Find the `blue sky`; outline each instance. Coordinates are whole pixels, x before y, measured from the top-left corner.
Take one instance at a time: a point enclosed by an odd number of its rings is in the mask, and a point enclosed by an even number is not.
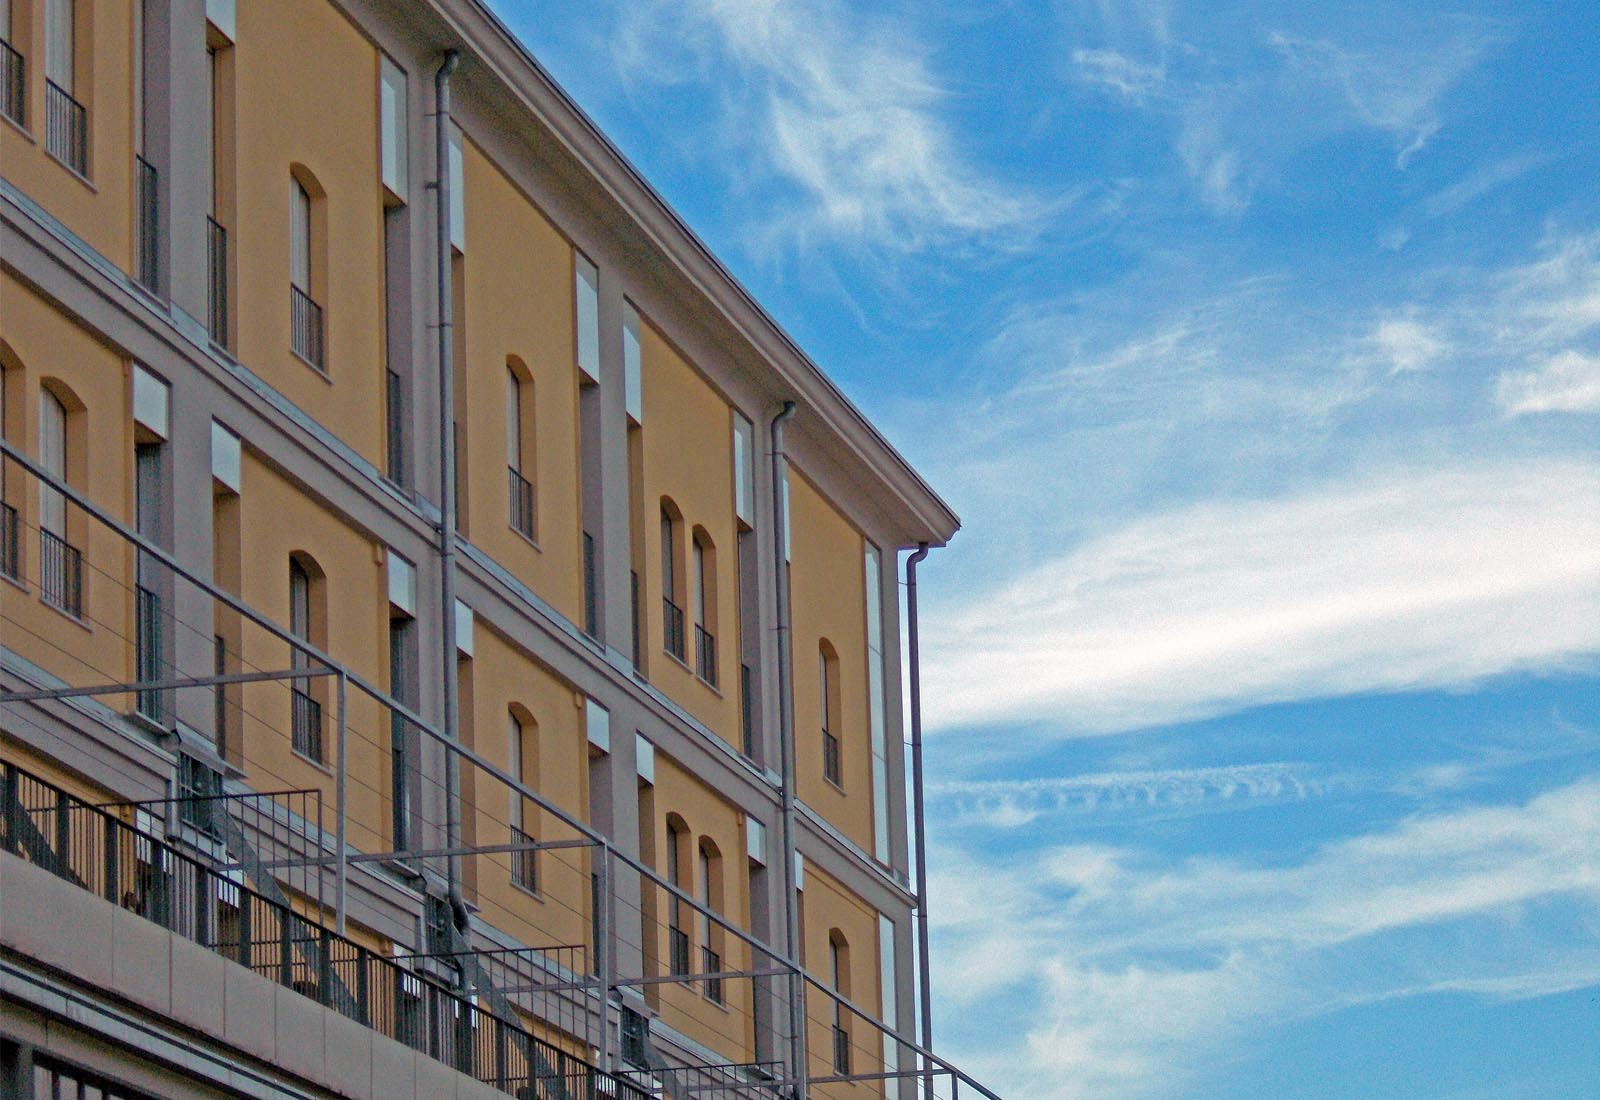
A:
[[[1014,1100],[1252,1096],[1308,1098],[1583,1098],[1600,1095],[1600,185],[1600,8],[1592,3],[1196,3],[1179,0],[1068,0],[961,5],[744,0],[544,5],[498,0],[507,21],[724,260],[959,510],[967,529],[928,562],[924,595],[938,1044]]]

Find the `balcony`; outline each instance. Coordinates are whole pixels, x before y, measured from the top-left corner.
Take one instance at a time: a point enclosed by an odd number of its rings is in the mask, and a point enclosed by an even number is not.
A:
[[[298,286],[291,285],[291,340],[293,353],[320,371],[326,371],[325,356],[324,319],[322,307]]]
[[[40,529],[40,582],[41,594],[45,602],[76,618],[82,618],[82,558],[80,550],[52,531]]]
[[[669,597],[663,597],[664,628],[664,648],[682,662],[687,659],[684,611]]]
[[[696,670],[700,678],[713,688],[718,687],[716,637],[699,624],[695,624]]]
[[[135,156],[135,168],[137,183],[137,265],[136,276],[140,284],[153,293],[160,293],[159,269],[159,175],[156,168],[141,156]]]
[[[163,838],[124,820],[109,808],[94,807],[12,765],[0,764],[0,849],[85,892],[157,924],[174,934],[383,1036],[512,1096],[649,1100],[650,1093],[547,1042],[433,977],[371,950],[299,914]]]
[[[844,1075],[851,1073],[851,1044],[849,1030],[837,1023],[832,1027],[833,1041],[834,1068],[835,1074]]]
[[[220,347],[227,347],[229,339],[228,233],[226,229],[212,217],[207,216],[207,328],[210,339]]]
[[[529,539],[536,538],[534,486],[517,469],[508,467],[508,485],[509,491],[508,510],[510,526]]]
[[[0,113],[19,127],[26,127],[26,60],[7,42],[0,38]]]
[[[830,782],[837,786],[842,784],[841,754],[840,740],[825,727],[822,729],[823,765],[824,777]]]
[[[87,119],[85,107],[70,94],[53,81],[46,80],[46,151],[81,176],[87,176]]]
[[[19,519],[16,508],[0,501],[0,575],[15,581],[20,581],[20,570]]]
[[[308,758],[319,763],[323,762],[323,716],[321,703],[299,688],[292,688],[291,692],[292,698],[292,746],[295,751]]]

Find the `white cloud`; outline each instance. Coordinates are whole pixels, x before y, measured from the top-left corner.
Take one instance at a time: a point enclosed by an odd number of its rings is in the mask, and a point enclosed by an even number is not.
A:
[[[1372,341],[1391,364],[1391,373],[1404,373],[1428,368],[1449,349],[1428,326],[1410,318],[1392,318],[1380,322],[1373,332]]]
[[[1541,368],[1531,371],[1502,374],[1497,382],[1496,393],[1499,404],[1507,415],[1554,412],[1588,413],[1600,411],[1600,357],[1569,350],[1556,356]]]
[[[1213,502],[1137,521],[992,588],[968,593],[963,605],[939,615],[923,648],[926,711],[932,728],[1011,720],[1048,720],[1064,734],[1108,732],[1193,719],[1272,701],[1465,685],[1505,671],[1579,666],[1600,651],[1600,466],[1551,460],[1402,470],[1277,499]]]
[[[939,972],[946,979],[953,963],[963,980],[939,986],[943,1032],[1002,1093],[1054,1100],[1182,1095],[1195,1069],[1229,1058],[1239,1043],[1259,1044],[1270,1023],[1375,1001],[1445,992],[1500,1000],[1533,997],[1600,983],[1600,954],[1578,932],[1600,917],[1600,776],[1538,794],[1524,804],[1487,805],[1410,818],[1373,832],[1334,840],[1289,863],[1198,857],[1164,865],[1138,850],[1104,845],[1077,845],[1034,851],[996,867],[992,855],[940,850],[936,865],[945,871],[930,882]],[[998,1030],[982,1013],[998,991],[1033,1004],[1026,1029]],[[1028,965],[1007,971],[1017,957]]]
[[[975,822],[998,828],[1020,828],[1061,813],[1152,812],[1164,814],[1197,810],[1221,802],[1236,805],[1316,797],[1336,782],[1305,765],[1290,763],[1264,763],[1214,767],[1102,773],[1060,778],[982,781],[947,781],[930,784],[926,791],[942,813],[952,813],[958,821]]]
[[[840,240],[914,251],[934,243],[1025,229],[1041,214],[1038,204],[986,177],[962,155],[939,107],[945,98],[906,27],[879,26],[842,13],[825,0],[695,0],[688,4],[640,4],[628,10],[617,62],[633,79],[669,83],[675,76],[670,59],[688,55],[699,76],[721,92],[722,122],[736,156],[756,158],[753,167],[798,189],[808,201],[799,215],[792,199],[782,202],[775,229],[802,236],[821,233]]]
[[[1135,104],[1142,104],[1164,88],[1165,74],[1160,66],[1137,61],[1114,49],[1078,49],[1073,52],[1072,59],[1079,79],[1085,83],[1111,92]]]

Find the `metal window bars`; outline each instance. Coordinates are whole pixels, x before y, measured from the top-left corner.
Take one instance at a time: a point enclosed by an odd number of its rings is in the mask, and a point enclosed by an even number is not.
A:
[[[135,589],[135,637],[136,641],[135,664],[137,681],[149,683],[162,679],[166,663],[163,652],[162,610],[160,597],[156,592],[140,584]],[[136,692],[136,709],[139,714],[159,724],[164,718],[164,694],[160,689],[148,688]]]
[[[292,746],[295,751],[318,763],[324,762],[323,751],[324,732],[322,706],[319,701],[299,687],[291,688],[292,710]]]
[[[516,468],[508,466],[508,487],[509,491],[508,510],[510,526],[523,535],[531,539],[536,538],[535,515],[535,500],[534,487]]]
[[[537,893],[539,888],[537,869],[537,850],[532,848],[521,848],[510,852],[512,881],[518,886],[530,892]],[[535,838],[516,826],[511,826],[509,830],[512,845],[529,845],[537,843]]]
[[[840,1023],[835,1023],[832,1028],[834,1072],[838,1074],[849,1074],[851,1070],[851,1040],[849,1030]]]
[[[295,354],[320,371],[325,371],[324,320],[322,307],[298,286],[291,285],[291,326],[292,348]]]
[[[81,551],[52,530],[40,529],[40,584],[42,597],[49,604],[76,618],[82,618],[82,598],[83,576]]]
[[[24,57],[5,40],[0,38],[0,113],[20,127],[26,127],[26,65]]]
[[[87,109],[68,92],[53,81],[46,79],[46,151],[81,176],[87,176]]]
[[[630,593],[632,662],[635,669],[641,669],[642,663],[641,583],[637,570],[630,570]]]
[[[824,777],[830,782],[836,785],[842,785],[841,751],[839,738],[824,726],[822,730],[823,766]]]
[[[722,970],[722,962],[720,954],[709,946],[702,946],[703,972],[714,976],[706,978],[704,985],[704,993],[707,999],[719,1005],[724,1002],[723,989],[723,979],[720,975]]]
[[[741,735],[743,754],[749,758],[755,758],[755,729],[753,683],[753,671],[750,665],[741,662],[740,672]]]
[[[699,623],[695,625],[696,661],[696,672],[701,679],[714,688],[718,686],[716,637]]]
[[[681,928],[674,926],[669,928],[669,972],[676,977],[690,974],[690,944],[687,932]]]
[[[406,485],[405,427],[405,406],[403,385],[401,375],[393,369],[387,369],[385,376],[386,438],[386,474],[389,480],[397,485]]]
[[[682,662],[687,659],[684,611],[668,596],[663,596],[664,649]]]
[[[19,518],[16,508],[4,502],[0,502],[0,574],[13,580],[20,580],[20,567]]]
[[[175,933],[448,1066],[513,1095],[649,1100],[651,1093],[540,1038],[431,976],[369,949],[309,919],[168,842],[155,831],[155,814],[136,812],[134,825],[106,809],[90,805],[10,763],[0,764],[0,848],[114,904],[137,913]]]
[[[156,168],[141,155],[135,155],[137,218],[137,279],[146,289],[156,293],[160,293],[159,236],[159,174]]]
[[[214,217],[207,216],[207,329],[211,342],[226,349],[229,341],[228,232]]]
[[[582,559],[584,608],[584,633],[593,638],[599,638],[598,585],[596,554],[596,543],[593,535],[585,530],[582,535]]]

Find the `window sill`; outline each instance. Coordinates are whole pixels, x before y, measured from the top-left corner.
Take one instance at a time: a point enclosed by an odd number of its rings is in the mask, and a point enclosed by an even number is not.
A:
[[[309,756],[297,749],[291,748],[291,752],[294,757],[316,769],[331,778],[335,775],[331,766]]]
[[[300,354],[291,347],[291,356],[314,373],[319,379],[328,384],[332,384],[331,376],[325,367],[320,367],[315,363]]]
[[[66,609],[44,598],[41,592],[40,603],[54,612],[67,621],[81,628],[87,633],[93,634],[94,630],[89,621],[79,615],[75,615]]]
[[[98,189],[89,176],[78,171],[46,147],[45,153],[48,159],[53,162],[86,188],[93,194],[99,194]]]
[[[508,529],[514,533],[520,539],[528,544],[533,550],[542,554],[542,546],[535,535],[531,535],[523,531],[508,523]]]
[[[37,145],[37,142],[30,130],[23,124],[11,118],[10,116],[0,115],[0,120],[3,120],[13,130],[30,144]]]
[[[513,879],[510,882],[511,887],[528,898],[542,905],[546,904],[546,898],[542,892],[530,889]]]

